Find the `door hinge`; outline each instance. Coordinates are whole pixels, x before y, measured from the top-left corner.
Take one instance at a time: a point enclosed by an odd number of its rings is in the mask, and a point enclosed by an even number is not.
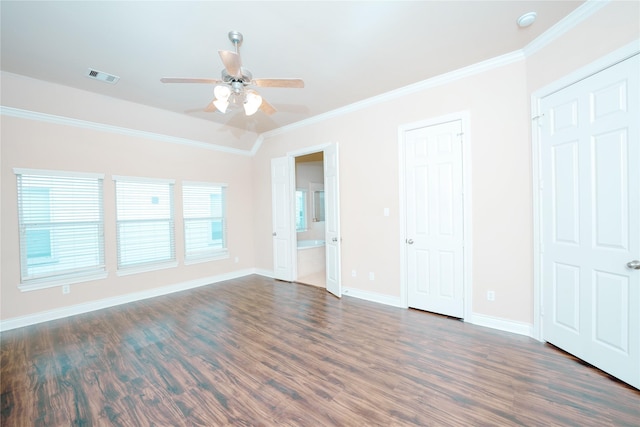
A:
[[[543,113],[540,114],[531,118],[532,122],[536,122],[539,127],[544,127],[545,122],[544,121],[545,114]]]

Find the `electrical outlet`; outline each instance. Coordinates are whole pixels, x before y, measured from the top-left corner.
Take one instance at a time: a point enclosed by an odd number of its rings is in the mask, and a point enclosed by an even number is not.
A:
[[[63,285],[62,288],[62,293],[65,294],[69,294],[70,292],[70,285]]]
[[[495,291],[487,291],[487,300],[490,301],[495,301]]]
[[[353,272],[351,273],[352,277],[357,277],[357,272],[355,269],[351,271]]]
[[[238,263],[239,261],[239,257],[235,257],[234,261],[236,262],[234,263]]]
[[[371,281],[375,280],[375,276],[374,272],[369,272],[369,278]]]

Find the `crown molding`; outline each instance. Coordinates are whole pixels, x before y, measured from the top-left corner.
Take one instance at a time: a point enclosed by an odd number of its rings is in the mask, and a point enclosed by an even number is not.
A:
[[[529,57],[551,43],[586,19],[593,15],[598,11],[609,4],[611,0],[588,0],[568,15],[559,21],[527,45],[522,49],[524,53],[525,57]]]
[[[378,104],[421,91],[450,83],[454,81],[507,65],[519,61],[524,60],[552,42],[607,5],[612,0],[588,0],[572,12],[539,36],[522,49],[493,58],[459,69],[410,85],[370,98],[294,123],[264,133],[260,135],[264,139],[272,137],[343,115]]]
[[[258,135],[250,150],[243,150],[194,140],[116,126],[87,121],[4,106],[0,106],[0,115],[4,115],[114,133],[227,153],[246,156],[255,156],[266,139],[318,123],[425,90],[443,85],[516,62],[521,61],[534,54],[610,3],[611,0],[588,0],[583,4],[520,50],[509,53],[440,75],[373,97],[344,106]]]
[[[523,52],[519,50],[496,57],[425,80],[384,93],[380,95],[356,102],[340,108],[297,122],[261,134],[265,139],[282,134],[304,127],[366,108],[412,94],[428,89],[440,86],[487,71],[496,68],[526,59]]]
[[[209,150],[222,152],[239,155],[250,156],[256,153],[252,151],[237,149],[185,138],[177,137],[111,125],[77,119],[45,113],[38,112],[5,106],[0,106],[0,115],[63,125],[129,136],[142,138],[199,148]]]
[[[262,144],[264,141],[264,134],[260,134],[257,138],[253,145],[251,150],[250,151],[250,156],[254,156],[258,151],[262,145]]]

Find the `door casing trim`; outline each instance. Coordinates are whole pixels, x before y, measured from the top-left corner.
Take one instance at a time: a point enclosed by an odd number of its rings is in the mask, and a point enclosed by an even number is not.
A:
[[[296,189],[296,182],[295,159],[297,157],[309,154],[320,152],[324,153],[325,149],[333,145],[337,146],[337,142],[328,142],[326,143],[302,148],[287,152],[286,156],[288,160],[290,173],[290,184],[292,189]],[[293,282],[298,279],[298,257],[296,245],[290,245],[292,248],[291,258],[292,262]],[[290,195],[291,218],[295,218],[294,205],[295,207],[294,193]],[[292,236],[296,236],[295,225],[293,220],[291,226],[293,230]]]
[[[405,180],[406,172],[405,160],[406,150],[405,133],[414,130],[422,128],[460,120],[462,128],[462,170],[463,192],[463,293],[464,304],[463,319],[472,319],[472,299],[473,295],[472,272],[472,220],[471,151],[470,112],[466,110],[419,121],[400,125],[398,129],[399,199],[400,251],[400,269],[401,291],[400,300],[403,307],[408,308],[408,293],[407,266],[406,259],[407,253],[405,240],[409,237],[406,234],[406,202],[405,198],[406,184]]]
[[[540,154],[541,134],[537,123],[541,116],[540,104],[543,98],[561,90],[640,53],[640,38],[608,54],[533,92],[531,96],[532,144],[532,151],[533,219],[533,304],[534,302],[533,317],[532,337],[543,342],[543,289],[541,280],[542,274],[542,228],[541,221],[542,215],[541,184],[541,171]]]

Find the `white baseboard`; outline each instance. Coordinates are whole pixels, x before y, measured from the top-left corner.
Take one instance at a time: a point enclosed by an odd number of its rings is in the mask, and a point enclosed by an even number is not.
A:
[[[253,269],[247,269],[198,279],[158,288],[85,303],[14,318],[7,319],[0,322],[0,332],[40,323],[72,316],[102,309],[119,305],[177,292],[250,275],[257,272]]]
[[[262,276],[270,278],[274,278],[274,274],[273,271],[261,269],[254,269],[254,273]]]
[[[406,308],[401,302],[400,297],[395,297],[383,294],[375,293],[347,287],[343,287],[342,292],[343,295],[357,298],[369,301],[383,304],[396,307]]]
[[[470,317],[464,319],[465,322],[477,325],[491,328],[507,332],[533,337],[533,325],[531,324],[493,317],[476,313],[472,313]]]
[[[533,337],[533,325],[525,323],[474,313],[470,316],[472,317],[464,319],[465,322],[502,331]],[[343,288],[343,295],[401,308],[407,308],[401,301],[401,297],[394,297],[382,294],[374,293],[351,288]]]
[[[273,278],[273,272],[261,269],[246,269],[219,275],[207,277],[149,290],[90,302],[9,319],[0,321],[0,332],[63,318],[124,304],[203,286],[255,274]],[[474,313],[464,321],[481,326],[532,337],[533,333],[533,325]],[[400,308],[407,308],[401,303],[401,298],[352,288],[344,287],[343,295]]]

